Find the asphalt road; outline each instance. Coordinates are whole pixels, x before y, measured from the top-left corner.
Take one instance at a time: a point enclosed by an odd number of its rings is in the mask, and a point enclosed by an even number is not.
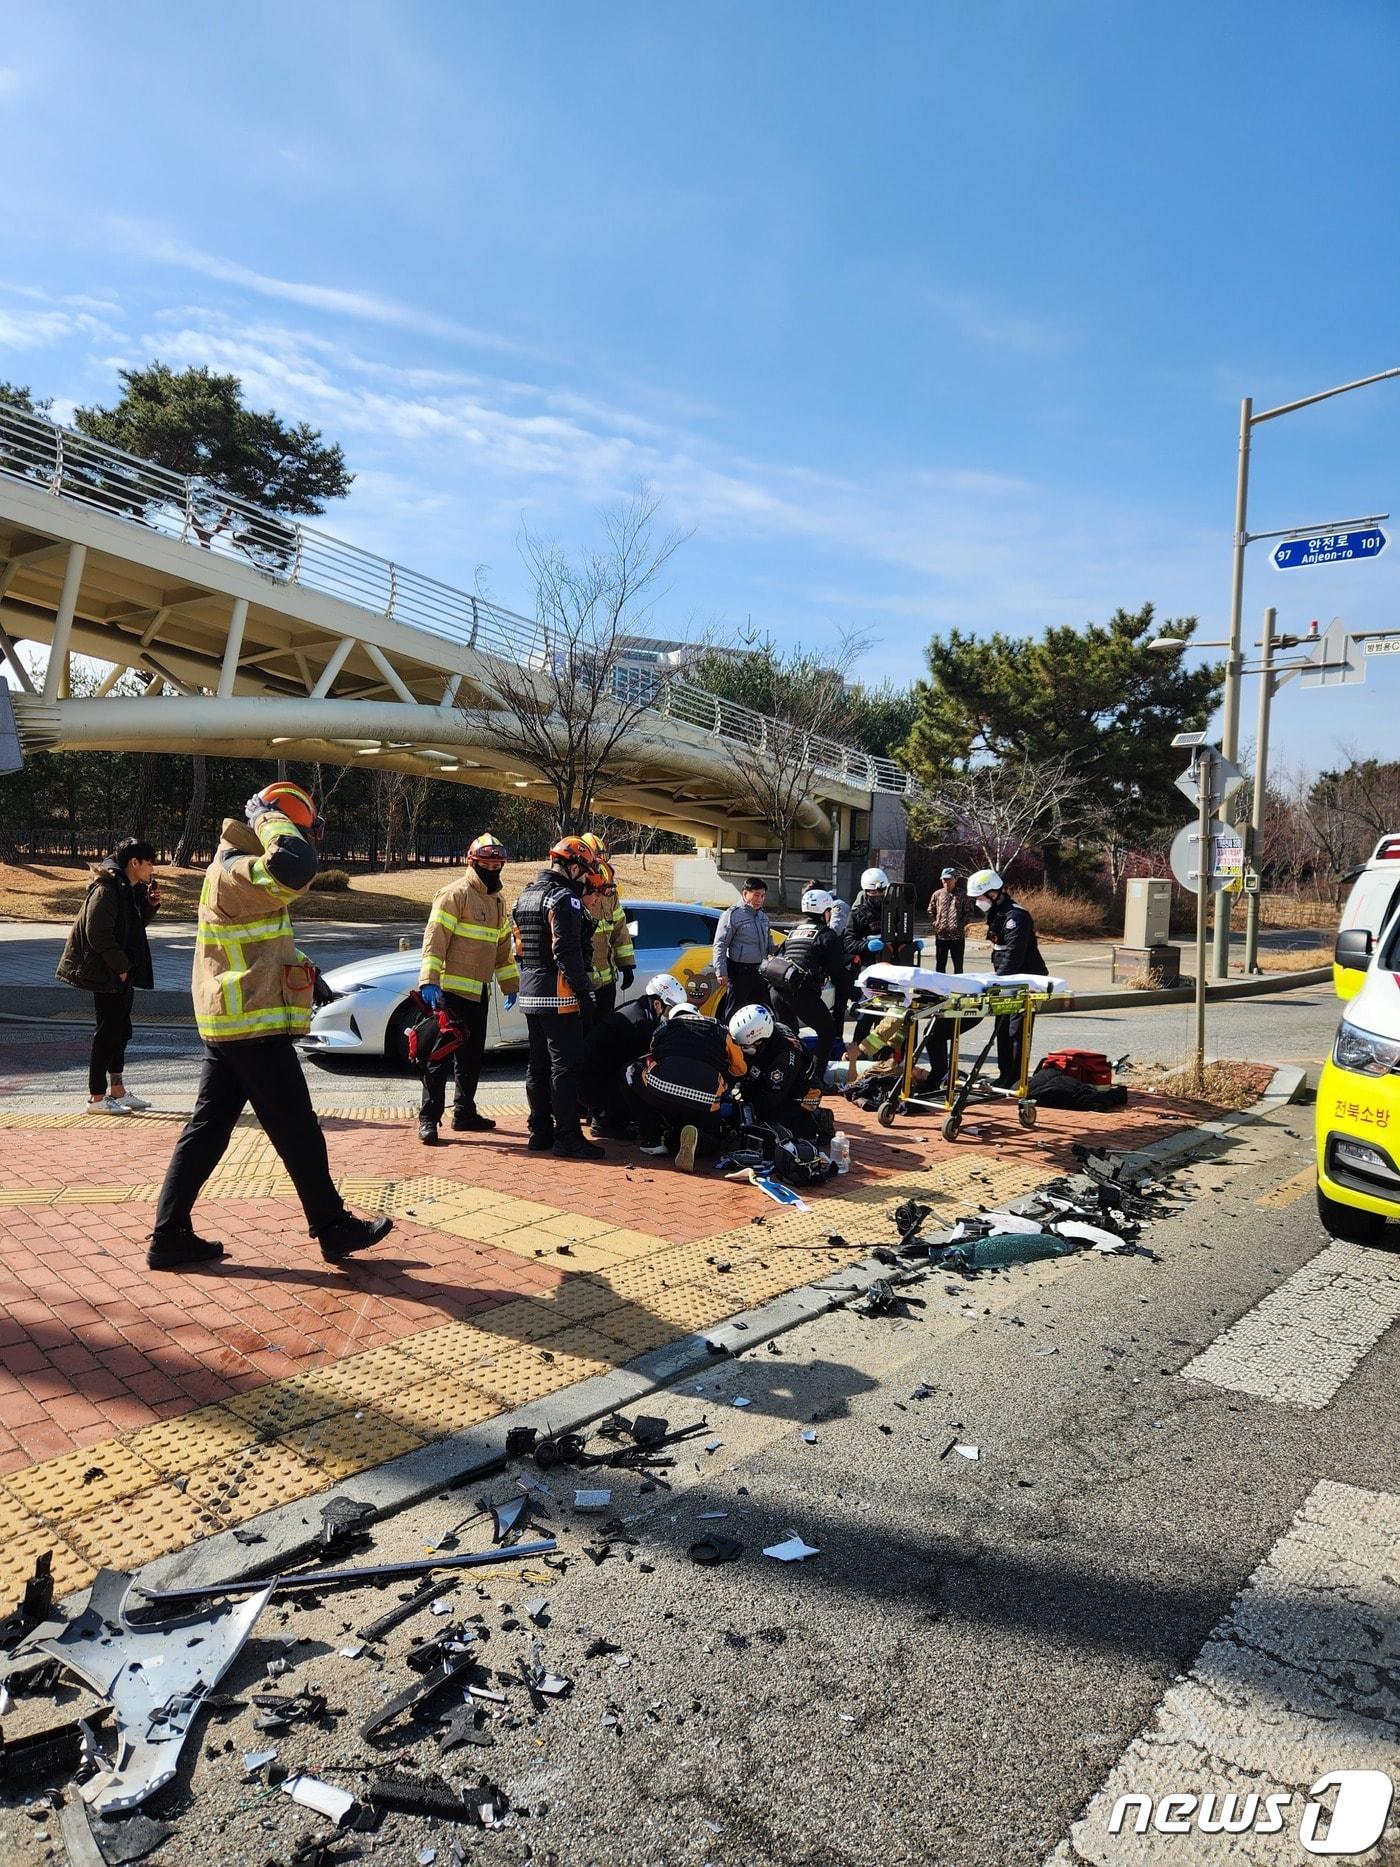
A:
[[[1063,1847],[1079,1814],[1290,1525],[1320,1483],[1350,1487],[1343,1499],[1400,1492],[1393,1400],[1400,1373],[1400,1335],[1391,1327],[1320,1405],[1295,1406],[1181,1375],[1185,1365],[1277,1290],[1324,1250],[1307,1177],[1311,1110],[1294,1108],[1239,1135],[1217,1158],[1182,1175],[1184,1209],[1149,1228],[1141,1255],[1068,1259],[984,1277],[928,1280],[902,1320],[833,1313],[647,1404],[675,1426],[705,1420],[706,1431],[657,1485],[617,1472],[577,1480],[611,1486],[616,1529],[605,1561],[600,1520],[572,1510],[572,1474],[551,1473],[550,1518],[566,1558],[536,1580],[497,1574],[450,1597],[458,1614],[477,1615],[484,1663],[498,1674],[490,1747],[439,1754],[431,1728],[405,1716],[374,1746],[359,1738],[358,1723],[411,1680],[404,1654],[447,1624],[424,1614],[352,1658],[353,1630],[407,1590],[329,1591],[319,1604],[272,1604],[222,1690],[246,1696],[273,1657],[290,1661],[277,1689],[319,1688],[339,1715],[265,1740],[238,1708],[205,1725],[175,1785],[151,1810],[175,1821],[160,1867],[262,1867],[326,1826],[244,1773],[242,1754],[275,1742],[281,1762],[360,1792],[376,1767],[442,1772],[457,1788],[488,1775],[511,1799],[511,1826],[485,1835],[401,1815],[387,1817],[372,1857],[448,1864],[456,1837],[478,1863],[795,1867],[1033,1867]],[[1310,1558],[1301,1584],[1276,1576],[1232,1755],[1214,1755],[1205,1734],[1177,1786],[1199,1793],[1312,1781],[1372,1744],[1400,1777],[1400,1654],[1394,1614],[1393,1551],[1373,1548],[1360,1517],[1346,1527],[1344,1557]],[[1129,1835],[1124,1853],[1061,1852],[1056,1860],[1284,1866],[1306,1859],[1292,1831],[1272,1837]],[[374,1531],[378,1560],[417,1556],[473,1515],[478,1488],[433,1498]],[[571,1693],[534,1710],[516,1669],[533,1657],[572,1681]],[[1312,1631],[1328,1658],[1303,1695],[1287,1683],[1287,1654]],[[1301,1317],[1279,1357],[1304,1375],[1330,1344]],[[1330,1628],[1315,1589],[1336,1584],[1336,1614],[1374,1610],[1364,1643]],[[696,1567],[687,1547],[718,1530],[744,1546],[726,1567]],[[1381,1298],[1397,1277],[1392,1253],[1374,1252],[1354,1274]],[[46,1858],[33,1826],[2,1816],[0,1842],[28,1846],[16,1859]],[[820,1554],[788,1565],[760,1553],[792,1529]],[[480,1523],[461,1531],[464,1549],[489,1541]],[[975,1463],[947,1450],[953,1440],[979,1449]],[[537,1597],[549,1603],[539,1626],[524,1611]]]
[[[1208,1013],[1208,1048],[1212,1055],[1250,1061],[1320,1063],[1330,1046],[1339,1014],[1338,1001],[1327,987],[1212,1005]],[[0,1017],[0,1097],[25,1097],[36,1112],[53,1112],[86,1100],[87,1026],[76,1021],[30,1023]],[[1138,1062],[1183,1063],[1192,1037],[1190,1007],[1130,1007],[1116,1014],[1074,1014],[1044,1019],[1038,1026],[1038,1051],[1066,1044],[1100,1050],[1115,1058],[1128,1055]],[[190,1107],[200,1048],[196,1033],[186,1025],[143,1026],[139,1023],[127,1059],[127,1084],[162,1107]],[[329,1111],[371,1100],[412,1107],[416,1091],[413,1081],[383,1065],[369,1064],[331,1072],[312,1066],[307,1071],[317,1105]],[[488,1058],[482,1101],[518,1101],[523,1096],[523,1053],[516,1051]]]

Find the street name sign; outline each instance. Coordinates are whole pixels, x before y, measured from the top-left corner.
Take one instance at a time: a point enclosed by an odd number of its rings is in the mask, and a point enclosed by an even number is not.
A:
[[[1269,555],[1277,570],[1320,566],[1326,564],[1374,559],[1387,547],[1388,535],[1376,525],[1358,530],[1318,534],[1281,541]]]
[[[1365,649],[1367,656],[1383,654],[1400,654],[1400,634],[1388,637],[1368,639],[1365,644]]]

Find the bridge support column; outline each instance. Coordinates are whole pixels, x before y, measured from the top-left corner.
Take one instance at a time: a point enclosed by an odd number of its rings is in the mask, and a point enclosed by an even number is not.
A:
[[[56,612],[44,685],[44,700],[51,702],[57,700],[66,692],[68,659],[76,605],[86,558],[86,546],[76,543],[69,546],[59,602]]]
[[[234,602],[230,618],[229,628],[217,688],[217,697],[222,698],[232,698],[245,631],[249,604],[246,598],[238,598]]]

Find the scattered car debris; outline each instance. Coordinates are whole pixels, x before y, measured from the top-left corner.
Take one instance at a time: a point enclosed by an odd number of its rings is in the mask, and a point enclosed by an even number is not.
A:
[[[456,1583],[450,1579],[425,1584],[406,1600],[373,1621],[356,1630],[359,1637],[368,1643],[373,1644],[429,1604],[435,1603],[455,1589]]]
[[[175,1590],[148,1589],[138,1584],[136,1590],[153,1603],[172,1603],[251,1593],[266,1588],[270,1593],[302,1588],[317,1589],[340,1584],[355,1586],[381,1579],[420,1574],[436,1569],[484,1566],[557,1552],[557,1543],[553,1537],[513,1546],[445,1556],[430,1555],[400,1562],[336,1570],[321,1570],[284,1575],[270,1582],[252,1581],[217,1583]]]
[[[437,1741],[440,1752],[447,1753],[464,1746],[490,1747],[496,1741],[486,1725],[486,1713],[473,1703],[466,1703],[453,1709],[442,1723]]]
[[[255,1751],[245,1752],[242,1759],[244,1770],[250,1775],[254,1775],[269,1764],[276,1761],[279,1753],[276,1747]]]
[[[494,1541],[498,1544],[503,1543],[508,1535],[522,1526],[529,1508],[530,1500],[528,1494],[518,1493],[503,1501],[491,1503],[488,1507],[492,1515],[494,1528]]]
[[[0,1728],[0,1787],[8,1788],[63,1771],[72,1773],[83,1759],[85,1747],[93,1742],[93,1734],[109,1717],[109,1707],[101,1706],[84,1718],[72,1718],[54,1727],[7,1740]]]
[[[715,1566],[732,1560],[742,1553],[743,1545],[738,1539],[720,1534],[713,1534],[691,1543],[688,1552],[690,1559],[701,1566]]]
[[[283,1731],[296,1722],[319,1723],[327,1716],[327,1699],[313,1689],[306,1688],[294,1695],[279,1693],[253,1693],[250,1701],[256,1712],[253,1727],[258,1732]]]
[[[818,1440],[818,1436],[815,1430],[808,1428],[803,1431],[802,1436],[805,1443],[812,1444],[816,1444]]]
[[[40,1656],[55,1660],[110,1705],[116,1728],[114,1758],[81,1785],[80,1794],[99,1814],[135,1808],[174,1776],[182,1743],[198,1711],[246,1641],[274,1586],[264,1581],[245,1589],[251,1598],[237,1605],[224,1603],[199,1616],[136,1626],[126,1620],[125,1605],[133,1586],[130,1574],[105,1568],[95,1576],[84,1611],[70,1622],[45,1621],[27,1633],[8,1662],[0,1663],[0,1683],[31,1669]]]
[[[369,1740],[405,1711],[428,1699],[441,1688],[477,1668],[479,1662],[473,1643],[453,1642],[450,1648],[445,1641],[434,1644],[430,1661],[422,1676],[373,1713],[361,1724],[361,1736]]]
[[[52,1551],[45,1551],[38,1556],[31,1576],[26,1580],[20,1602],[16,1609],[0,1623],[0,1652],[12,1647],[29,1631],[48,1619],[52,1613],[54,1598],[54,1582],[52,1574]]]
[[[356,1798],[349,1792],[309,1775],[297,1774],[286,1778],[280,1787],[297,1805],[309,1808],[341,1826],[356,1808]]]
[[[746,1396],[735,1396],[731,1404],[736,1408],[741,1409],[746,1408],[752,1404],[750,1397]]]
[[[818,1548],[807,1544],[796,1531],[790,1531],[784,1541],[764,1548],[763,1555],[785,1562],[800,1561],[820,1553]]]
[[[114,1823],[98,1819],[89,1830],[100,1860],[108,1867],[126,1867],[151,1855],[175,1833],[175,1824],[135,1814]]]
[[[612,1495],[611,1489],[598,1489],[576,1488],[573,1495],[574,1508],[580,1512],[599,1513],[606,1511],[611,1505]]]
[[[955,1443],[951,1449],[959,1456],[971,1462],[978,1462],[980,1458],[980,1450],[977,1446],[963,1443]]]
[[[322,1553],[326,1554],[364,1541],[367,1535],[368,1525],[378,1513],[373,1505],[336,1494],[322,1506],[319,1545]]]

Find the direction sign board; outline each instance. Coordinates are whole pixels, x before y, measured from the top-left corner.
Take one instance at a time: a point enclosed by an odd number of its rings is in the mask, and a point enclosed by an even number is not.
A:
[[[1216,895],[1228,888],[1238,889],[1243,876],[1244,858],[1244,842],[1238,831],[1216,818],[1209,826],[1207,851],[1203,862],[1199,849],[1200,836],[1198,823],[1193,821],[1184,826],[1174,838],[1169,859],[1173,874],[1182,885],[1194,893],[1199,893],[1203,869],[1209,872],[1209,892]]]
[[[1310,689],[1338,686],[1366,681],[1366,661],[1358,652],[1358,645],[1339,618],[1334,618],[1320,639],[1319,651],[1313,658],[1313,665],[1305,666],[1301,675],[1301,686]]]
[[[1367,656],[1386,654],[1400,654],[1400,634],[1392,636],[1368,639],[1365,644],[1365,649]]]
[[[1270,561],[1280,570],[1373,559],[1386,548],[1388,537],[1378,525],[1359,530],[1318,534],[1281,541],[1270,554]]]

